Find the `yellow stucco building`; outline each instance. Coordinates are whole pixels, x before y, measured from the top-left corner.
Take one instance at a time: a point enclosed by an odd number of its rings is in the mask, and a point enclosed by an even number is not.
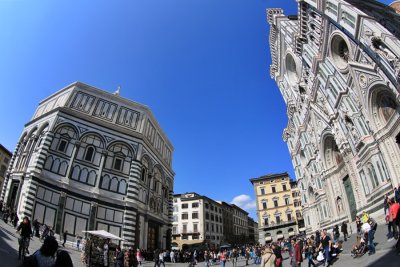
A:
[[[275,174],[270,174],[256,178],[249,179],[253,185],[256,197],[259,232],[259,242],[261,243],[285,239],[296,235],[304,230],[304,221],[302,216],[299,190],[295,181],[291,181],[287,172],[283,173]]]

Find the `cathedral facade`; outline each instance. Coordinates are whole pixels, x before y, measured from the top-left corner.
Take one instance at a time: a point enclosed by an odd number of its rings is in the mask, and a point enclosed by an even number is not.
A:
[[[377,216],[383,215],[383,198],[385,194],[393,195],[393,188],[400,185],[400,93],[400,65],[399,16],[394,10],[376,1],[330,0],[298,0],[298,14],[291,16],[284,15],[282,9],[267,9],[267,18],[270,28],[269,40],[272,57],[270,76],[276,81],[287,107],[288,124],[283,133],[283,138],[288,146],[298,183],[307,233],[323,228],[329,228],[344,221],[350,222],[354,220],[356,215],[366,211]]]
[[[83,230],[105,230],[123,238],[123,245],[137,247],[150,250],[169,247],[171,238],[172,198],[174,175],[172,168],[172,145],[147,107],[119,96],[119,92],[112,94],[82,83],[76,82],[51,95],[40,103],[31,121],[26,124],[11,160],[1,196],[7,205],[18,212],[19,217],[27,216],[51,227],[59,234],[68,231],[69,237],[84,236]]]

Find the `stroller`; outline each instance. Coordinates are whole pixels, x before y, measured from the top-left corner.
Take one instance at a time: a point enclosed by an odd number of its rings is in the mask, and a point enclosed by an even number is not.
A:
[[[364,255],[368,250],[368,235],[369,234],[365,233],[363,238],[361,239],[360,244],[356,244],[353,246],[353,250],[351,252],[351,256],[354,258],[360,257]]]

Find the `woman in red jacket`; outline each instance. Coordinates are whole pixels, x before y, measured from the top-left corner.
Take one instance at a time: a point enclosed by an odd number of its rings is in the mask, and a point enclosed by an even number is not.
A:
[[[290,254],[291,258],[291,266],[294,267],[300,267],[301,265],[301,258],[300,243],[299,245],[300,241],[299,239],[296,243],[296,241],[297,240],[293,239],[291,241],[292,246],[292,250]]]
[[[391,233],[393,231],[393,238],[394,236],[397,240],[398,235],[398,231],[396,221],[397,214],[399,209],[400,208],[399,203],[395,202],[393,198],[389,200],[389,211],[387,216],[388,226],[388,233],[390,237]],[[391,227],[392,229],[392,231],[391,232]]]

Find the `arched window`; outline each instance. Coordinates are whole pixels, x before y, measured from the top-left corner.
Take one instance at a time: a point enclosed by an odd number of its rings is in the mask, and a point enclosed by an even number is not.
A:
[[[118,178],[114,177],[113,177],[111,181],[109,190],[112,191],[117,192],[118,190]]]
[[[51,170],[51,167],[53,162],[53,158],[54,157],[51,156],[47,157],[44,167],[44,169],[49,170]]]
[[[141,179],[144,183],[146,181],[147,169],[143,167],[142,170],[141,175]]]
[[[81,170],[80,175],[79,181],[84,182],[82,183],[87,183],[88,174],[88,170],[85,168]]]
[[[126,194],[127,186],[126,180],[122,179],[119,183],[118,189],[118,193],[125,194]]]
[[[93,170],[89,172],[88,179],[87,183],[91,185],[95,185],[96,179],[96,172]]]
[[[370,177],[370,178],[373,188],[377,187],[379,183],[377,178],[376,175],[374,168],[372,164],[371,163],[368,167],[368,173]]]
[[[108,190],[110,185],[110,177],[108,175],[104,175],[102,178],[101,188],[104,189]]]
[[[95,151],[94,147],[90,146],[89,145],[86,149],[84,159],[86,161],[92,162],[93,160],[94,153]]]
[[[60,161],[59,159],[55,159],[52,166],[51,171],[55,173],[58,173],[60,165]]]
[[[63,161],[60,166],[59,173],[61,175],[65,176],[66,174],[67,169],[68,167],[68,163],[65,161]]]
[[[75,180],[79,180],[80,167],[77,165],[78,166],[74,166],[73,171],[71,177],[71,179]]]

